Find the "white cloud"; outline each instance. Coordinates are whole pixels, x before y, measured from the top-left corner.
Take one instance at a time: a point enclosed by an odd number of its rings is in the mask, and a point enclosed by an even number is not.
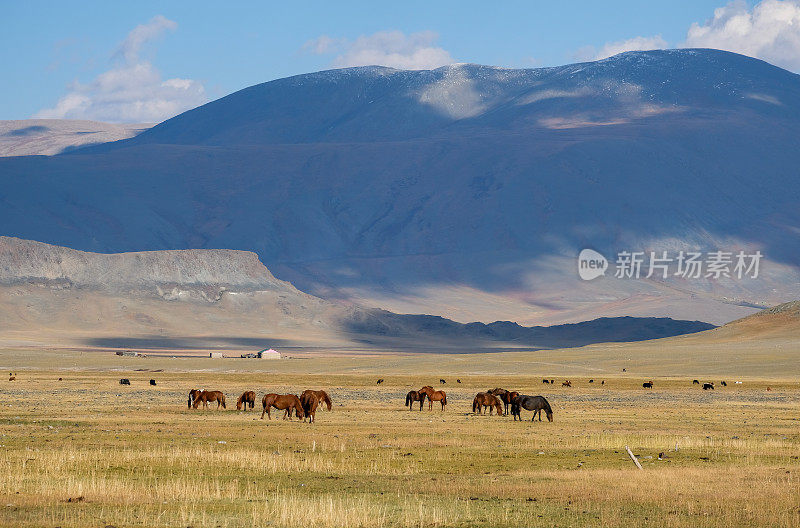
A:
[[[332,67],[344,67],[378,65],[415,70],[436,68],[456,62],[448,51],[435,45],[439,35],[430,31],[419,32],[406,35],[400,31],[382,31],[369,35],[363,35],[352,41],[345,39],[337,39],[324,35],[305,44],[302,50],[316,54],[337,54],[332,61]]]
[[[646,37],[639,36],[625,40],[606,43],[598,50],[591,46],[587,46],[578,50],[575,57],[579,60],[600,60],[621,53],[628,51],[641,51],[666,48],[669,44],[659,35]]]
[[[41,110],[34,117],[45,118],[85,119],[112,122],[158,122],[204,103],[207,99],[202,82],[189,79],[174,78],[163,80],[159,71],[147,60],[141,57],[142,46],[177,27],[176,23],[158,14],[149,22],[133,29],[114,54],[115,64],[86,85],[75,81],[69,88],[70,92],[60,98],[54,107]]]
[[[722,49],[762,59],[776,65],[795,71],[800,70],[800,2],[793,0],[762,0],[749,11],[746,2],[738,0],[716,9],[713,17],[703,25],[695,23],[689,28],[684,46]]]

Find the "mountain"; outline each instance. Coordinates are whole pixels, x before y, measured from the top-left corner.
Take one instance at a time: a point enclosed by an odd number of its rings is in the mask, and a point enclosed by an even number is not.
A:
[[[4,234],[93,251],[108,252],[200,248],[252,250],[277,276],[312,294],[400,312],[439,314],[461,322],[506,319],[526,325],[572,322],[608,316],[667,316],[720,324],[800,296],[800,215],[798,211],[800,151],[795,147],[800,127],[800,77],[756,59],[714,50],[669,50],[625,53],[605,60],[553,68],[513,70],[473,65],[454,65],[425,72],[372,67],[328,71],[282,79],[251,87],[175,117],[132,138],[48,158],[0,159],[0,228]],[[761,251],[765,257],[758,278],[628,279],[607,275],[589,282],[578,279],[576,257],[587,246],[614,260],[619,251]]]
[[[409,353],[431,351],[473,351],[477,349],[565,347],[607,341],[631,341],[701,331],[713,326],[697,321],[625,318],[598,320],[573,325],[527,328],[508,322],[460,324],[437,316],[405,315],[329,302],[299,291],[289,283],[276,279],[252,252],[225,250],[180,250],[110,254],[91,253],[14,238],[0,236],[0,348],[53,348],[158,350],[163,353],[194,352],[218,349],[249,351],[267,346],[374,352],[399,349]]]
[[[40,155],[54,155],[77,148],[126,139],[134,136],[153,125],[145,124],[116,124],[79,120],[41,119],[32,119],[28,120],[10,120],[0,121],[0,157]]]

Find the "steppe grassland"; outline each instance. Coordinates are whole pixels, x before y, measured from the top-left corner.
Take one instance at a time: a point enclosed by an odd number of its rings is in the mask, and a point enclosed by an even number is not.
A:
[[[573,389],[543,385],[540,376],[463,375],[461,385],[448,378],[448,410],[408,411],[403,405],[405,392],[426,383],[438,384],[438,372],[394,376],[389,368],[380,387],[371,374],[306,375],[290,373],[21,370],[15,382],[1,381],[3,397],[0,407],[0,526],[520,526],[800,526],[800,428],[800,386],[790,380],[745,379],[743,384],[704,392],[686,379],[657,379],[654,391],[643,389],[639,378],[607,377],[605,386],[572,376]],[[235,412],[235,399],[244,390],[294,392],[313,387],[329,388],[334,401],[333,412],[319,411],[317,424],[258,419],[261,411]],[[513,422],[511,418],[470,414],[473,394],[496,385],[548,396],[555,410],[555,422]],[[194,386],[225,390],[229,410],[186,410],[186,391]],[[623,450],[626,444],[639,456],[645,471],[638,471]],[[138,368],[149,368],[147,359],[130,363]],[[132,386],[119,386],[119,377],[130,377]]]

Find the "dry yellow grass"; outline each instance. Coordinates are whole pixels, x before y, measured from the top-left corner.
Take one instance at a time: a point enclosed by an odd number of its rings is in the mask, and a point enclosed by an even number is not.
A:
[[[432,374],[387,374],[387,383],[376,387],[373,375],[318,375],[215,372],[56,371],[23,369],[15,382],[2,381],[0,412],[0,525],[9,527],[148,526],[306,526],[327,527],[374,526],[800,526],[800,429],[800,386],[789,381],[754,380],[705,393],[685,379],[658,379],[654,391],[642,389],[640,378],[607,378],[604,387],[573,377],[573,389],[541,385],[541,377],[464,375],[461,385],[448,380],[448,411],[407,411],[403,405],[405,391],[439,379]],[[309,387],[330,388],[335,410],[318,412],[316,425],[258,418],[261,413],[230,410],[243,389],[298,392]],[[473,393],[499,385],[547,395],[555,410],[555,422],[514,422],[506,417],[473,416],[470,412]],[[225,390],[229,410],[187,411],[186,391],[195,386]],[[623,450],[627,444],[640,456],[645,471],[637,471]],[[131,387],[117,385],[120,377],[131,377]],[[159,382],[155,388],[146,383],[152,376]]]

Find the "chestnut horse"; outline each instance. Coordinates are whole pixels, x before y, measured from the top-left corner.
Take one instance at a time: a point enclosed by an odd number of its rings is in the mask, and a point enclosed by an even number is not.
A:
[[[489,409],[489,414],[491,415],[493,410],[496,410],[498,416],[503,416],[503,409],[501,401],[498,397],[493,394],[481,392],[476,395],[473,401],[473,413],[482,414],[487,406]]]
[[[509,411],[509,407],[513,401],[520,394],[515,391],[509,391],[505,389],[497,388],[487,391],[487,392],[500,398],[504,405],[505,413],[507,415]]]
[[[301,396],[300,401],[304,414],[303,421],[305,422],[307,416],[309,419],[309,423],[314,423],[315,419],[315,413],[320,401],[319,397],[317,395],[316,391],[306,390]]]
[[[332,402],[326,391],[322,390],[312,390],[308,389],[302,393],[300,398],[302,402],[304,396],[308,393],[312,393],[316,395],[319,401],[319,404],[325,404],[328,411],[332,411]]]
[[[252,410],[254,407],[256,399],[256,393],[253,391],[246,391],[238,398],[236,406],[237,410],[244,410],[246,411],[248,407]]]
[[[202,391],[198,389],[191,389],[188,394],[188,409],[191,409],[193,404],[196,399],[200,394]]]
[[[299,398],[295,394],[281,395],[270,393],[265,395],[262,399],[263,410],[261,420],[266,414],[271,421],[271,415],[270,411],[273,406],[279,410],[286,410],[283,419],[287,418],[291,419],[291,414],[293,410],[298,418],[304,418],[304,412]]]
[[[442,391],[436,391],[430,386],[426,386],[421,388],[419,392],[424,393],[427,398],[429,402],[429,411],[432,410],[433,402],[438,400],[441,404],[441,410],[444,411],[447,404],[446,392]]]
[[[410,409],[408,410],[413,410],[413,404],[416,400],[420,402],[420,411],[422,410],[425,397],[425,393],[413,390],[407,393],[406,401],[405,405]]]
[[[216,401],[218,405],[217,408],[218,410],[221,405],[224,410],[226,407],[225,398],[224,394],[220,391],[208,391],[204,390],[198,395],[197,395],[192,406],[196,410],[202,401],[203,405],[203,408],[208,408],[208,403],[211,402]]]

